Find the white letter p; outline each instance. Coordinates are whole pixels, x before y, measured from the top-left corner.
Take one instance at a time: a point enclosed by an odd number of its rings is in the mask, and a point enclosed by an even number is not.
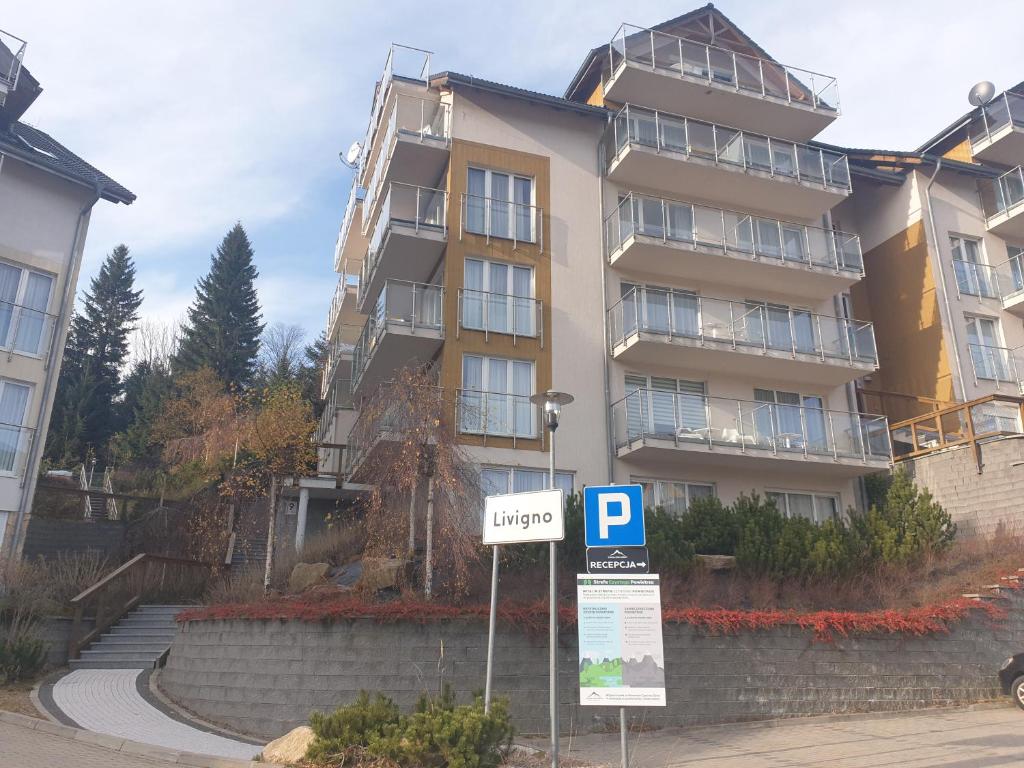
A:
[[[601,539],[608,539],[610,526],[619,526],[628,524],[631,519],[631,510],[629,496],[623,492],[610,492],[599,495],[599,526]],[[608,509],[609,503],[619,503],[621,508],[621,515],[609,515]]]

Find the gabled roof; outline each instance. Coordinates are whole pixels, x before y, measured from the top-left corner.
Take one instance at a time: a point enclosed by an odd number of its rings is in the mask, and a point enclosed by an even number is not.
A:
[[[449,71],[430,76],[430,85],[459,85],[474,88],[555,108],[567,110],[577,113],[606,119],[611,112],[603,107],[590,105],[555,96],[492,81],[473,76]]]
[[[43,131],[21,122],[13,122],[5,127],[0,127],[0,153],[16,158],[67,180],[97,191],[102,198],[111,202],[130,204],[136,199],[136,195],[70,151]]]
[[[759,57],[773,61],[775,60],[712,3],[708,3],[704,6],[653,26],[649,29],[675,35],[674,28],[705,18],[712,24],[719,25],[725,30],[732,32],[743,44],[747,46]],[[564,98],[579,101],[585,101],[599,78],[599,68],[607,61],[608,44],[603,44],[591,50],[570,82],[564,94]]]

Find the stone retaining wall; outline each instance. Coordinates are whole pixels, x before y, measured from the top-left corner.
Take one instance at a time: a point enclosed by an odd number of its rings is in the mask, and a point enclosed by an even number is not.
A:
[[[982,701],[999,696],[996,672],[1005,658],[1024,649],[1024,595],[1007,600],[1008,616],[996,622],[978,613],[946,634],[923,637],[876,635],[816,642],[811,633],[792,626],[731,636],[714,636],[688,625],[664,626],[668,707],[630,711],[654,726],[720,723],[835,713],[905,710]],[[203,620],[182,625],[159,683],[167,695],[204,718],[262,738],[272,738],[306,721],[310,710],[328,710],[354,700],[360,690],[385,693],[407,708],[423,690],[437,690],[441,678],[451,683],[462,701],[485,686],[486,624],[470,620],[391,624],[362,619],[329,624],[259,620]],[[547,640],[504,627],[496,640],[495,692],[510,699],[514,721],[521,732],[544,732],[547,727]],[[578,706],[576,637],[564,632],[560,655],[562,723],[566,730],[589,730],[617,722],[617,710]]]

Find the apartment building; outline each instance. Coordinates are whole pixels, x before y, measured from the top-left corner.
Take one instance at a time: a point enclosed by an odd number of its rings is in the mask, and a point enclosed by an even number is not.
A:
[[[19,554],[28,520],[69,323],[91,210],[98,201],[131,204],[135,195],[81,159],[44,132],[20,120],[42,91],[38,82],[23,64],[27,43],[0,30],[0,559]]]
[[[877,324],[880,370],[866,385],[865,402],[882,409],[895,423],[956,403],[995,396],[1020,396],[1024,377],[1024,175],[1024,82],[967,113],[912,152],[852,150],[852,165],[861,169],[853,195],[836,209],[835,218],[861,234],[868,277],[852,290],[854,311]],[[995,399],[973,409],[974,432],[1021,432],[1019,409],[1014,401]],[[898,455],[945,445],[935,429],[922,427],[916,436],[897,429]],[[945,432],[959,432],[967,427],[946,425]]]
[[[786,513],[824,520],[860,503],[857,477],[889,467],[891,456],[886,419],[857,413],[853,382],[878,368],[872,323],[854,319],[849,292],[864,276],[859,236],[833,227],[830,210],[851,196],[850,166],[843,152],[813,141],[840,113],[835,79],[779,64],[712,5],[648,29],[625,25],[587,55],[561,98],[451,72],[431,74],[429,53],[393,48],[375,93],[366,140],[334,256],[340,283],[327,334],[350,365],[353,411],[325,412],[322,434],[339,446],[364,394],[409,362],[434,363],[440,387],[456,395],[456,428],[489,493],[544,487],[547,445],[530,394],[552,388],[575,395],[562,417],[557,454],[558,484],[568,488],[604,482],[643,482],[648,503],[679,513],[694,498],[715,494],[727,502],[750,490],[773,496]],[[360,457],[373,447],[349,445],[344,480],[359,482]],[[325,378],[324,393],[334,392],[343,373]]]

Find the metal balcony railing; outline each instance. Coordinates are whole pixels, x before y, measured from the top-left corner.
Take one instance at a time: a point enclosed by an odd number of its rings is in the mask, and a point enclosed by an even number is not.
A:
[[[543,349],[543,303],[534,298],[462,288],[458,294],[458,313],[460,329],[482,331],[486,334],[493,333],[511,335],[514,342],[517,337],[538,338]]]
[[[1007,260],[996,267],[996,275],[1000,291],[1000,295],[1004,302],[1019,295],[1024,292],[1024,248],[1012,247],[1008,248],[1010,256]]]
[[[996,268],[989,265],[953,258],[953,263],[958,292],[962,295],[976,296],[982,298],[999,298],[999,280]]]
[[[337,410],[351,410],[353,406],[353,399],[351,391],[351,379],[345,378],[339,378],[334,380],[325,399],[324,407],[315,436],[315,442],[319,443],[326,442],[331,442],[326,439],[330,432]]]
[[[973,343],[968,344],[976,385],[981,380],[992,381],[999,385],[1007,383],[1020,387],[1021,381],[1019,373],[1021,369],[1020,360],[1022,347],[1010,348]]]
[[[353,325],[344,325],[335,336],[334,341],[329,341],[321,385],[321,398],[326,400],[329,396],[330,390],[333,384],[340,365],[343,360],[352,361],[354,356],[355,344],[344,340],[352,337],[345,333],[345,328],[354,329]]]
[[[444,291],[442,286],[395,280],[387,280],[355,346],[353,357],[353,386],[357,386],[380,342],[390,328],[404,328],[413,333],[422,330],[443,334],[443,303]]]
[[[395,182],[388,184],[388,191],[383,201],[361,270],[358,298],[360,305],[379,262],[386,235],[394,225],[403,225],[416,231],[431,230],[447,238],[447,194],[445,190],[421,187]]]
[[[540,414],[539,408],[531,403],[528,395],[519,395],[463,389],[457,391],[457,422],[459,433],[518,439],[536,439],[541,435]]]
[[[981,194],[983,209],[990,224],[994,217],[1005,214],[1009,215],[1018,212],[1024,202],[1024,169],[1019,166],[994,179],[979,179],[979,187]]]
[[[719,251],[724,255],[735,254],[756,259],[798,264],[862,276],[864,272],[860,239],[857,235],[679,201],[629,192],[605,221],[605,235],[607,252],[609,256],[622,247],[631,236],[638,235]]]
[[[742,400],[638,388],[612,406],[615,447],[621,449],[652,441],[670,441],[677,447],[732,447],[743,452],[781,454],[789,456],[831,456],[836,460],[891,461],[891,445],[886,417],[831,410],[804,405]]]
[[[342,272],[343,262],[342,254],[356,214],[365,198],[365,190],[358,185],[358,181],[354,179],[350,192],[336,244],[334,261],[335,271]]]
[[[25,472],[28,456],[33,440],[35,429],[25,426],[0,422],[0,475],[22,477]]]
[[[994,135],[1011,125],[1024,130],[1024,95],[1012,92],[1004,92],[987,104],[981,107],[979,116],[968,126],[968,133],[974,149],[984,141],[991,140]]]
[[[720,88],[727,88],[776,101],[829,113],[839,114],[839,98],[837,82],[834,77],[780,64],[770,59],[752,56],[719,47],[629,24],[622,24],[609,44],[610,69],[605,75],[605,82],[615,77],[619,67],[628,62]]]
[[[639,333],[655,334],[669,338],[685,338],[697,341],[703,346],[717,344],[735,349],[757,349],[817,356],[823,361],[844,361],[877,365],[878,360],[872,323],[819,314],[804,310],[768,304],[712,298],[692,293],[665,289],[633,288],[609,310],[609,329],[612,351]]]
[[[6,95],[17,88],[24,57],[27,46],[27,42],[8,32],[0,30],[0,56],[0,106],[4,103]]]
[[[367,184],[362,211],[362,220],[364,231],[368,229],[374,204],[381,191],[380,186],[391,158],[396,137],[400,134],[424,143],[429,142],[446,145],[450,144],[450,106],[437,99],[428,99],[399,93],[392,104],[381,140],[375,140],[377,147],[377,157],[370,180]]]
[[[543,242],[542,209],[534,205],[519,203],[503,199],[473,195],[463,192],[461,202],[460,225],[461,229],[460,236],[464,233],[483,235],[489,240],[495,238],[513,240],[513,247],[517,247],[520,242],[537,244],[543,252]]]
[[[56,330],[58,317],[40,310],[21,305],[0,301],[0,351],[4,352],[34,357],[44,357],[50,349]]]
[[[847,158],[845,154],[658,111],[641,108],[626,104],[615,116],[604,137],[607,165],[611,164],[625,148],[637,145],[717,164],[724,167],[758,171],[786,181],[803,183],[849,193],[852,189]]]
[[[414,424],[408,406],[403,403],[396,403],[383,409],[375,408],[360,411],[348,436],[345,472],[350,475],[357,469],[373,445],[379,440],[389,438],[400,439],[411,430],[423,429],[421,424]],[[451,404],[444,401],[444,389],[439,386],[429,386],[424,393],[425,397],[436,398],[438,402],[437,417],[446,416],[450,413]],[[423,410],[429,411],[429,408],[418,411],[418,416],[424,416]]]

